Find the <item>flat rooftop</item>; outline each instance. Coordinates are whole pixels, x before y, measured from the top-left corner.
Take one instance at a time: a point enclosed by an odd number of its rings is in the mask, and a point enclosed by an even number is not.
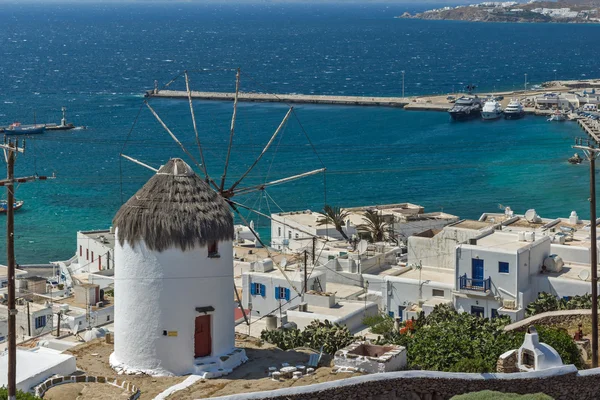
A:
[[[519,241],[517,235],[510,233],[495,231],[493,233],[477,240],[477,246],[498,249],[510,250],[515,251],[527,246],[533,242],[525,241]]]
[[[4,265],[0,265],[0,277],[6,277],[8,274],[8,267]],[[22,276],[28,274],[26,271],[15,268],[15,277],[17,277],[17,278]]]
[[[82,231],[78,232],[78,233],[87,237],[95,241],[102,243],[106,246],[110,248],[114,248],[115,242],[115,233],[108,230],[98,230],[96,231]]]
[[[591,266],[588,264],[568,263],[565,264],[560,272],[545,272],[544,275],[548,275],[549,277],[553,277],[563,279],[567,279],[579,281],[591,282]]]
[[[365,303],[361,301],[352,302],[344,301],[339,301],[335,306],[330,308],[326,307],[321,307],[312,305],[308,305],[308,311],[304,312],[300,312],[296,309],[297,310],[290,310],[301,313],[302,315],[317,314],[323,316],[335,317],[335,319],[343,317],[355,311],[360,310],[365,308]],[[291,312],[288,309],[288,313]],[[293,317],[291,320],[293,321]]]
[[[304,272],[303,268],[297,269],[293,269],[288,265],[285,270],[285,274],[291,282],[298,283],[303,282]],[[275,277],[285,279],[284,274],[278,269],[274,267],[273,271],[265,272],[248,271],[243,273],[251,274],[255,276],[260,276],[273,278]],[[324,275],[324,272],[317,270],[312,270],[312,266],[309,266],[309,283],[311,278],[320,276]]]
[[[494,223],[487,221],[466,220],[462,220],[457,223],[450,226],[452,228],[456,228],[474,230],[481,230],[490,227],[494,225]]]
[[[396,277],[406,279],[412,279],[423,282],[429,280],[430,282],[434,282],[448,284],[454,284],[455,280],[455,274],[453,269],[441,268],[423,268],[420,270],[411,268]]]

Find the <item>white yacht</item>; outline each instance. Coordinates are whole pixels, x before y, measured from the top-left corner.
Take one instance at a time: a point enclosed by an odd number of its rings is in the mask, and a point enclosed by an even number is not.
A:
[[[516,99],[512,99],[505,109],[504,112],[505,119],[519,119],[523,117],[525,113],[524,108],[520,101]]]
[[[565,115],[562,111],[558,110],[556,110],[548,119],[548,121],[553,121],[562,122],[566,120],[566,116]]]
[[[494,99],[490,99],[486,101],[481,112],[481,115],[484,120],[492,120],[497,119],[501,117],[503,112],[500,103]]]

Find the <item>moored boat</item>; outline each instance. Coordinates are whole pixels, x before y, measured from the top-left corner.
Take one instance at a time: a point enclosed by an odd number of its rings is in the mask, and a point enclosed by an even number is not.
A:
[[[566,120],[566,116],[565,115],[562,111],[558,110],[556,110],[547,121],[563,122]]]
[[[511,120],[512,119],[518,119],[522,118],[525,114],[523,105],[520,101],[516,99],[512,99],[506,107],[504,111],[504,115],[505,119]]]
[[[493,120],[497,119],[501,117],[503,113],[500,103],[496,99],[491,99],[486,101],[481,112],[482,119],[487,120]]]
[[[481,100],[477,96],[471,97],[464,96],[456,100],[453,107],[448,110],[449,113],[452,119],[458,121],[462,120],[466,120],[479,117],[481,114]]]
[[[6,200],[0,200],[0,214],[3,213],[7,213],[8,203]],[[13,204],[14,209],[15,211],[19,209],[23,206],[24,202],[25,201],[15,201]]]
[[[23,125],[19,122],[15,122],[5,128],[4,133],[7,135],[24,135],[39,134],[44,133],[45,129],[45,125],[34,124],[32,125]]]

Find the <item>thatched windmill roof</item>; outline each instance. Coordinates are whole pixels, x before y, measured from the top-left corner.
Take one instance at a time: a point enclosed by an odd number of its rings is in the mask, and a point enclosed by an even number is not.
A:
[[[170,160],[133,196],[120,208],[113,220],[113,224],[118,230],[118,236],[121,246],[126,241],[133,247],[142,240],[150,250],[162,251],[175,246],[185,251],[198,245],[204,246],[211,241],[233,240],[234,233],[233,216],[226,201],[214,191],[181,159],[176,158]]]

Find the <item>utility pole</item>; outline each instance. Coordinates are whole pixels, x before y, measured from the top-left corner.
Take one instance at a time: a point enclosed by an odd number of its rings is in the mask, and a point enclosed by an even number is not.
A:
[[[47,180],[46,176],[32,176],[17,178],[14,177],[14,167],[17,154],[25,152],[25,143],[23,140],[23,147],[19,147],[18,140],[5,141],[5,143],[0,145],[3,151],[7,165],[7,178],[4,180],[0,180],[0,186],[5,186],[7,191],[7,207],[6,211],[7,219],[7,257],[8,299],[8,389],[8,400],[16,400],[16,317],[17,311],[15,307],[15,265],[14,242],[14,206],[15,200],[14,196],[15,188],[14,183],[24,183],[36,180]]]
[[[528,84],[527,79],[527,73],[524,74],[525,76],[524,90],[527,91],[527,82]]]
[[[305,249],[304,254],[304,293],[307,293],[308,289],[308,283],[307,278],[308,280],[307,267],[308,253]]]
[[[316,236],[313,236],[312,239],[312,263],[313,267],[315,265],[316,257],[316,246],[317,240]]]
[[[31,326],[30,305],[28,300],[27,302],[27,314],[28,332],[28,336],[31,337]]]
[[[600,149],[595,147],[595,145],[588,140],[584,140],[579,138],[573,148],[582,150],[590,163],[590,219],[591,223],[590,228],[590,253],[591,275],[592,319],[591,323],[592,327],[592,368],[598,368],[598,299],[597,286],[598,282],[597,271],[597,247],[596,216],[596,201],[595,178],[595,161],[600,153]]]

